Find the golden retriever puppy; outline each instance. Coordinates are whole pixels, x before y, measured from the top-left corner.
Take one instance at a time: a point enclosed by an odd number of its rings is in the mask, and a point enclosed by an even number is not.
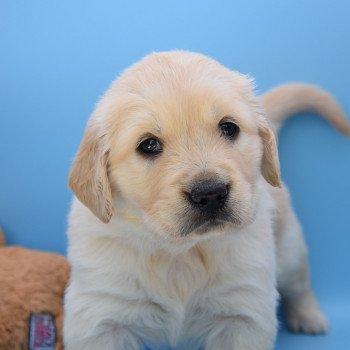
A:
[[[278,298],[276,280],[286,304],[289,325],[293,330],[311,333],[326,332],[327,323],[310,289],[307,254],[300,227],[289,202],[287,191],[281,182],[275,137],[263,110],[277,123],[291,113],[303,109],[317,109],[343,132],[350,131],[342,112],[330,96],[317,88],[304,85],[287,85],[272,91],[260,100],[253,95],[251,80],[202,55],[180,51],[151,54],[124,72],[111,86],[98,104],[90,119],[70,174],[69,185],[75,193],[69,220],[69,257],[72,267],[71,280],[66,292],[64,334],[66,350],[140,350],[145,345],[155,350],[170,347],[174,349],[237,350],[272,350],[277,330],[276,309]]]

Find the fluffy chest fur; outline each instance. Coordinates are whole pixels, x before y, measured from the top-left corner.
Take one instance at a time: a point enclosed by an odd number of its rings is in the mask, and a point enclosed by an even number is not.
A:
[[[179,304],[186,304],[196,292],[202,289],[215,278],[215,273],[218,267],[218,258],[205,246],[198,245],[184,253],[174,255],[164,251],[159,251],[144,257],[144,271],[152,287],[149,293],[154,295],[165,296]]]
[[[95,322],[92,326],[97,329],[106,322],[112,325],[122,322],[127,325],[131,324],[133,330],[145,344],[153,345],[168,344],[180,349],[183,342],[197,344],[208,326],[229,311],[238,317],[255,317],[256,310],[276,304],[274,246],[272,232],[268,224],[270,215],[260,215],[258,222],[252,224],[249,231],[236,232],[201,242],[183,251],[172,252],[166,249],[150,249],[149,245],[140,241],[132,246],[125,237],[129,234],[132,242],[137,241],[131,225],[119,223],[123,240],[100,224],[80,203],[76,202],[73,206],[73,211],[77,217],[85,216],[86,228],[76,227],[72,221],[70,231],[70,248],[69,253],[73,268],[71,290],[77,290],[77,299],[82,291],[89,301],[102,306],[88,309]],[[261,295],[265,298],[264,305],[260,305]],[[198,335],[198,339],[194,339],[192,335]]]

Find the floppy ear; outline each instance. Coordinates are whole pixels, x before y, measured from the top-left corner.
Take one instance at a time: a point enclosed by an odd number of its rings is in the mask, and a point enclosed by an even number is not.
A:
[[[113,211],[111,189],[107,173],[108,151],[104,144],[105,135],[99,135],[98,129],[89,122],[79,149],[70,172],[68,184],[79,200],[97,216],[103,223],[108,223],[112,217]]]
[[[275,187],[282,187],[280,177],[280,169],[278,155],[276,138],[274,132],[266,125],[260,125],[259,130],[259,134],[262,140],[263,144],[263,153],[261,165],[261,171],[263,176],[268,183]]]

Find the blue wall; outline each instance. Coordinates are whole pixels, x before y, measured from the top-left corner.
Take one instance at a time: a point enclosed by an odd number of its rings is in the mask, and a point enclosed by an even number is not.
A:
[[[80,141],[86,121],[97,99],[120,71],[149,52],[178,48],[198,51],[213,57],[227,66],[256,77],[260,92],[285,81],[305,81],[318,84],[332,92],[350,116],[349,80],[350,76],[350,6],[347,0],[330,1],[324,0],[293,0],[275,1],[271,0],[161,1],[111,1],[77,1],[1,0],[0,8],[0,223],[4,228],[8,242],[44,250],[65,252],[66,240],[65,234],[67,214],[71,195],[66,186],[68,169]],[[307,240],[311,249],[311,261],[314,272],[313,280],[317,291],[325,298],[334,291],[334,284],[338,286],[336,293],[346,296],[350,290],[349,271],[350,221],[350,140],[341,136],[322,120],[310,115],[302,115],[288,122],[280,136],[280,149],[283,177],[291,189],[296,209],[305,228]]]

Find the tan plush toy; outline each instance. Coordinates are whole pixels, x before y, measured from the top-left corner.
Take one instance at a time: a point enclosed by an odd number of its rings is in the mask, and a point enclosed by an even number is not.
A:
[[[0,228],[0,350],[59,350],[63,349],[62,342],[63,298],[64,291],[68,278],[70,269],[67,261],[64,257],[57,254],[40,252],[19,247],[5,247],[3,234]]]

